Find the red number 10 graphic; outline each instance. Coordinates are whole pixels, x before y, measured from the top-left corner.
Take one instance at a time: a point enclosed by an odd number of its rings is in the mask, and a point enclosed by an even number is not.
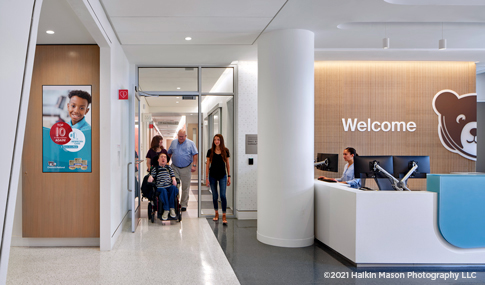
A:
[[[60,145],[64,145],[70,141],[70,139],[68,135],[72,132],[72,128],[66,123],[63,122],[59,123],[55,123],[52,127],[50,131],[50,136],[53,142]]]

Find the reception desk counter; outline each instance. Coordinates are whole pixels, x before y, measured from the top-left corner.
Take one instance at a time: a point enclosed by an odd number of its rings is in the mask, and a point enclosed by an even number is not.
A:
[[[347,258],[359,266],[365,266],[389,264],[468,264],[472,265],[485,264],[485,248],[465,249],[451,245],[442,237],[437,224],[437,193],[425,191],[402,192],[398,191],[363,191],[351,188],[343,184],[335,183],[329,183],[315,180],[315,238]]]

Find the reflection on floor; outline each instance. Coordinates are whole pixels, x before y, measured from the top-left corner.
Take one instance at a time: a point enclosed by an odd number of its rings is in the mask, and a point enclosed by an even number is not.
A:
[[[234,271],[241,284],[359,284],[466,284],[485,284],[485,269],[481,267],[443,267],[439,268],[407,267],[357,268],[327,247],[317,241],[313,246],[302,248],[285,248],[270,246],[256,240],[257,220],[242,220],[228,219],[228,226],[223,226],[221,221],[215,222],[207,218],[210,225]],[[459,273],[460,277],[456,280],[439,278],[433,279],[433,273],[450,273],[448,272]],[[404,273],[404,278],[393,278],[379,277],[379,273]],[[421,274],[428,273],[429,278],[407,277],[409,273]],[[474,278],[463,278],[463,276],[472,276],[472,272],[477,272]],[[333,274],[334,278],[326,274]]]
[[[184,212],[182,222],[157,220],[153,224],[145,218],[142,219],[135,233],[131,233],[129,224],[125,226],[112,251],[100,252],[98,247],[63,247],[59,248],[45,247],[11,247],[7,279],[7,284],[164,284],[239,284],[237,279],[230,265],[225,257],[206,220],[197,218],[197,208]],[[141,212],[146,216],[146,208]]]

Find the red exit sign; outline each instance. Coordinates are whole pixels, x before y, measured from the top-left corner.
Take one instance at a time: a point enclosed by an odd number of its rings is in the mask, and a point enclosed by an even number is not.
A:
[[[128,90],[126,89],[120,89],[119,92],[119,100],[128,100]]]

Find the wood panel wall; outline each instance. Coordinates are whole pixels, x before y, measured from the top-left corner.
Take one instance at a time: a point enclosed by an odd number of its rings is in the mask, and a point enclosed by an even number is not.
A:
[[[100,231],[99,146],[99,104],[100,92],[99,86],[100,54],[98,45],[39,45],[36,49],[26,129],[22,163],[23,170],[22,181],[23,188],[22,215],[22,225],[23,237],[73,238],[99,237]],[[92,103],[90,110],[92,117],[92,173],[42,173],[42,85],[92,85]]]
[[[438,117],[433,109],[432,101],[435,94],[444,89],[451,89],[461,95],[476,92],[476,77],[475,64],[468,62],[315,62],[315,158],[317,153],[339,153],[339,174],[315,170],[315,176],[341,177],[345,163],[342,157],[343,149],[350,146],[356,148],[358,155],[430,155],[431,173],[442,173],[475,171],[475,162],[447,150],[442,146],[438,134]],[[360,121],[372,120],[381,122],[388,121],[414,121],[417,127],[415,132],[381,132],[365,131],[345,132],[342,123],[342,118],[356,118]],[[409,183],[413,189],[425,190],[425,180],[415,179]]]

